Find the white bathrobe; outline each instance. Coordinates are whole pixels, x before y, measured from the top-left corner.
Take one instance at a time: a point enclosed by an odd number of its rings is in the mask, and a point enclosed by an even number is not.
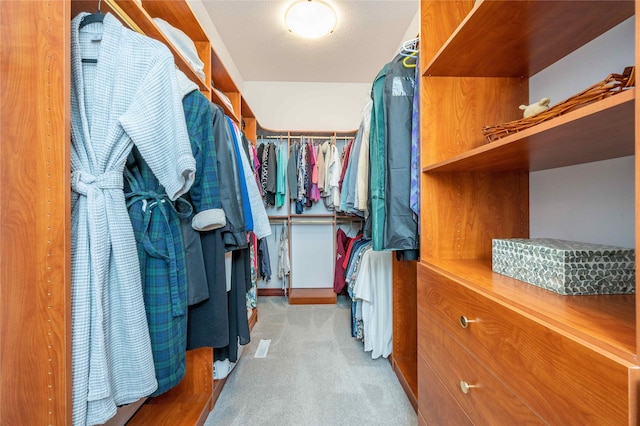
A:
[[[102,24],[92,23],[79,30],[80,19],[87,13],[81,13],[73,19],[71,27],[71,168],[72,202],[71,208],[72,316],[72,375],[73,425],[102,424],[115,414],[117,405],[133,402],[153,392],[157,386],[143,299],[137,249],[123,193],[123,168],[134,143],[172,200],[187,191],[193,182],[195,169],[171,53],[163,44],[125,28],[114,16],[107,14]],[[98,60],[96,64],[81,62],[85,58]]]

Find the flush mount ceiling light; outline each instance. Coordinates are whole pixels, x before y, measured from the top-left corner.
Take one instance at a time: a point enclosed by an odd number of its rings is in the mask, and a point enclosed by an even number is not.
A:
[[[287,10],[285,14],[285,22],[289,31],[306,38],[317,38],[332,32],[335,27],[337,19],[336,13],[330,5],[320,0],[298,0],[291,5]]]

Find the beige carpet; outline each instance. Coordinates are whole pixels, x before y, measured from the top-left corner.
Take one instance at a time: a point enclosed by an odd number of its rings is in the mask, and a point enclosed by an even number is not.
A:
[[[417,417],[387,359],[381,358],[374,360],[363,349],[363,344],[350,336],[350,299],[341,295],[336,305],[289,305],[285,297],[258,297],[258,322],[251,333],[251,343],[245,347],[240,360],[228,378],[223,390],[204,426],[225,425],[259,426],[263,425],[292,426],[377,425],[410,426],[417,425]],[[272,340],[265,358],[254,358],[261,339]]]

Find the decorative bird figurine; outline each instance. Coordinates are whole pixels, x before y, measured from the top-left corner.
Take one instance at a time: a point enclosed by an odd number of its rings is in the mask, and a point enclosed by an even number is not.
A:
[[[524,111],[523,115],[525,119],[526,118],[533,116],[550,108],[549,107],[550,99],[545,97],[540,100],[539,102],[533,103],[529,105],[520,105],[519,108]]]

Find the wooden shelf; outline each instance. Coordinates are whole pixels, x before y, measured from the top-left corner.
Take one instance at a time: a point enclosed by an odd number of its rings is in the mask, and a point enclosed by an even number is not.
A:
[[[182,55],[169,40],[155,23],[147,11],[135,0],[107,0],[101,3],[101,11],[104,13],[111,13],[121,21],[126,26],[134,30],[159,41],[166,45],[173,55],[177,67],[186,74],[188,78],[198,85],[200,90],[206,91],[210,90],[209,86],[193,69]],[[77,0],[71,2],[72,12],[72,17],[83,11],[94,13],[96,8],[96,2],[93,0]]]
[[[443,76],[530,77],[618,24],[634,15],[634,1],[515,1],[511,0],[499,1],[480,0],[437,53],[426,65],[424,76]]]
[[[599,348],[630,362],[637,362],[635,337],[635,295],[612,295],[564,296],[492,271],[490,261],[476,260],[446,260],[429,258],[423,265],[439,274],[486,295],[490,299],[501,301],[518,311],[552,328],[564,331],[575,339]]]
[[[212,79],[215,83],[215,87],[219,90],[226,92],[239,92],[238,88],[234,82],[219,56],[212,46],[211,63],[211,69]]]
[[[290,288],[288,298],[290,304],[337,304],[337,298],[336,294],[333,290],[333,288]]]
[[[211,101],[216,104],[223,108],[224,113],[236,122],[239,123],[240,121],[238,116],[235,112],[219,95],[216,91],[212,89],[211,92]]]
[[[634,133],[635,87],[626,91],[560,116],[532,127],[440,162],[423,167],[423,172],[461,172],[486,171],[490,172],[513,171],[536,171],[633,155],[635,144]]]
[[[144,426],[148,425],[185,426],[200,426],[204,424],[213,406],[213,352],[211,348],[201,348],[187,351],[187,372],[180,384],[163,394],[149,399],[136,413],[127,424],[131,426],[138,425]]]
[[[165,0],[142,0],[142,6],[152,18],[159,17],[182,31],[193,41],[209,41],[207,36],[192,10],[187,1]]]

